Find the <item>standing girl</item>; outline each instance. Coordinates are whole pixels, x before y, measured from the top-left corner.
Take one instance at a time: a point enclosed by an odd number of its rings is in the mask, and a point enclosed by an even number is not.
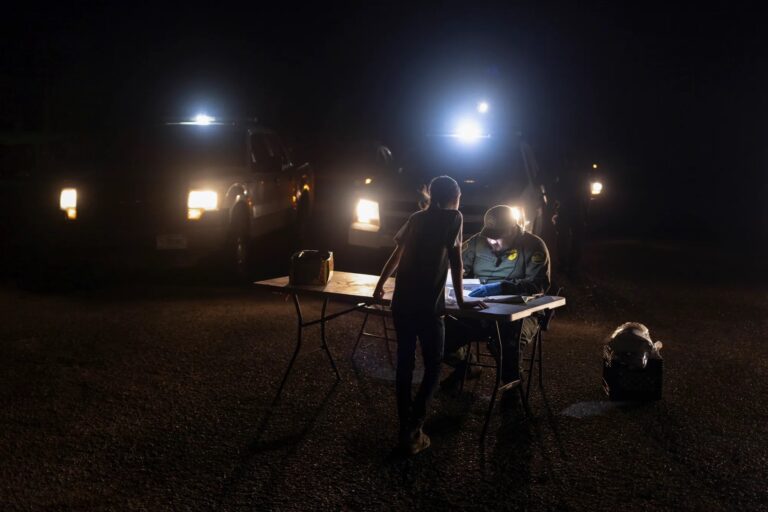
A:
[[[444,288],[450,266],[454,288],[461,291],[463,273],[461,253],[463,219],[459,211],[460,189],[456,181],[445,175],[431,180],[428,190],[429,206],[423,210],[412,214],[395,236],[396,247],[383,269],[373,297],[381,300],[385,281],[397,270],[394,293],[391,307],[398,341],[396,383],[397,408],[400,425],[399,441],[401,446],[413,455],[429,447],[430,439],[422,430],[428,406],[438,386],[444,345]],[[411,396],[417,338],[420,342],[424,366],[424,376],[416,396]],[[456,296],[458,306],[462,308],[486,308],[485,304],[479,301],[465,299],[459,292]]]

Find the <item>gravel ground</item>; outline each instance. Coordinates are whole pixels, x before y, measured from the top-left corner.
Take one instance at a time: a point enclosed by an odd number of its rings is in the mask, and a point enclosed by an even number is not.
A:
[[[563,281],[569,304],[556,318],[545,340],[546,394],[532,394],[533,419],[526,420],[514,399],[496,411],[485,446],[477,443],[491,382],[490,372],[470,384],[463,396],[438,395],[427,429],[434,443],[429,451],[407,460],[391,452],[396,430],[392,371],[383,342],[366,341],[353,361],[349,356],[362,317],[346,316],[330,325],[328,336],[344,379],[337,384],[321,351],[311,351],[319,335],[311,335],[279,402],[273,402],[276,386],[291,354],[295,323],[292,305],[281,297],[241,288],[187,283],[125,283],[59,293],[31,293],[5,284],[0,290],[0,510],[389,510],[393,509],[550,510],[768,510],[768,324],[767,287],[737,255],[715,254],[705,248],[681,248],[670,244],[614,241],[591,246],[585,276],[579,282]],[[619,322],[642,320],[665,345],[664,400],[646,405],[608,403],[601,389],[600,349],[604,338]],[[738,278],[711,277],[730,258]],[[307,301],[308,314],[318,314],[319,303]]]

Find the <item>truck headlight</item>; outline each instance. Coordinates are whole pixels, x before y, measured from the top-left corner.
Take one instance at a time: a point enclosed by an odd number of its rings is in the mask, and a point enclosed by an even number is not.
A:
[[[60,193],[60,209],[66,212],[67,218],[74,221],[77,217],[77,189],[73,188],[63,188]]]
[[[379,202],[366,199],[360,199],[357,204],[356,209],[356,218],[358,223],[378,226],[380,221],[379,212]]]
[[[200,219],[205,211],[218,210],[218,196],[217,192],[210,190],[191,190],[188,195],[188,202],[187,200],[188,212],[187,217],[191,220],[195,220]]]
[[[595,181],[590,184],[590,191],[592,196],[595,196],[601,194],[603,188],[603,184],[599,181]]]

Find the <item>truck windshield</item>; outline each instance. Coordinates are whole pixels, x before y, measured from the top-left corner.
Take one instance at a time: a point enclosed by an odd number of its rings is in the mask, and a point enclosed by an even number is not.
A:
[[[246,162],[246,135],[244,129],[235,127],[211,125],[207,126],[169,125],[162,130],[156,147],[156,156],[161,163],[175,167],[182,167],[194,166],[195,168],[244,166]]]
[[[460,183],[473,184],[484,187],[503,188],[508,192],[521,191],[529,184],[529,177],[525,165],[520,143],[515,142],[508,145],[494,147],[489,144],[485,147],[480,146],[469,148],[452,148],[446,150],[444,144],[432,144],[418,152],[408,167],[408,171],[427,181],[432,177],[444,174],[451,176]]]
[[[184,126],[168,125],[152,127],[131,127],[118,132],[91,133],[79,134],[46,146],[48,158],[54,171],[92,171],[111,173],[147,174],[152,175],[172,171],[207,170],[246,165],[246,135],[244,129],[230,126]]]

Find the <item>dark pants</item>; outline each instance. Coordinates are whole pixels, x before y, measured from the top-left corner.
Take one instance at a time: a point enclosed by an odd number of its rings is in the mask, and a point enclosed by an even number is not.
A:
[[[556,227],[557,241],[558,270],[566,273],[569,275],[576,275],[580,270],[586,231],[586,219],[580,216],[566,213],[558,214]]]
[[[500,324],[501,341],[503,345],[502,378],[503,382],[509,382],[519,378],[519,343],[521,342],[525,345],[532,342],[538,327],[538,319],[534,317],[529,317],[519,321],[510,323],[506,322]],[[463,346],[468,345],[471,341],[491,339],[495,341],[497,337],[495,323],[483,320],[469,319],[458,319],[448,316],[445,323],[445,354],[456,354]]]
[[[415,434],[423,424],[429,404],[438,386],[443,352],[445,330],[443,318],[432,314],[415,314],[407,312],[392,312],[398,341],[396,380],[396,393],[401,439],[405,440]],[[417,339],[420,341],[424,366],[424,376],[415,398],[411,396]]]

